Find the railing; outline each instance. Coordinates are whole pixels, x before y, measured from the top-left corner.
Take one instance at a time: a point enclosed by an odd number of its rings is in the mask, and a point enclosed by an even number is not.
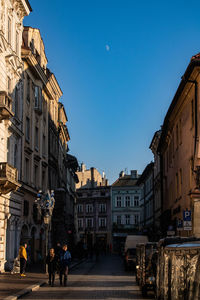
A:
[[[7,94],[8,93],[4,91],[0,91],[0,119],[8,119],[14,115],[12,111],[12,98]]]
[[[0,181],[5,180],[13,182],[17,182],[18,178],[18,173],[17,169],[13,167],[7,163],[0,163]]]

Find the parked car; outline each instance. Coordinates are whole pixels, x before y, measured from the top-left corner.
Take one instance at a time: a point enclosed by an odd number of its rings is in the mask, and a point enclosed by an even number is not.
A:
[[[125,242],[124,251],[124,262],[125,270],[135,270],[136,262],[136,245],[139,243],[144,243],[148,242],[148,237],[143,235],[128,235],[126,238]]]
[[[141,284],[142,274],[142,248],[143,248],[145,244],[144,243],[140,243],[136,245],[136,281],[139,286]]]
[[[134,248],[128,248],[126,252],[125,251],[124,263],[125,269],[126,271],[131,270],[135,270],[136,262],[136,249]]]
[[[138,265],[137,263],[136,270],[136,279],[138,282],[142,291],[142,295],[146,297],[148,290],[154,290],[155,292],[156,284],[156,273],[157,253],[157,243],[153,243],[149,242],[149,243],[137,245],[137,255],[138,253],[137,259]]]

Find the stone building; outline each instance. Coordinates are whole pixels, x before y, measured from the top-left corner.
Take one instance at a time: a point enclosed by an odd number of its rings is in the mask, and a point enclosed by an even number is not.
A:
[[[154,199],[154,225],[155,231],[158,237],[159,237],[161,233],[160,228],[162,207],[161,198],[161,179],[160,160],[160,156],[158,152],[158,147],[160,139],[161,134],[161,130],[157,131],[156,131],[154,135],[149,148],[150,148],[154,156],[154,172],[153,176],[154,180],[153,179]]]
[[[85,188],[85,187],[77,189],[77,213],[78,229],[78,233],[79,241],[82,240],[86,245],[89,252],[96,242],[98,245],[100,251],[106,251],[108,246],[111,242],[111,196],[110,192],[111,190],[110,186],[98,186],[91,188]]]
[[[22,151],[22,186],[20,190],[23,194],[22,228],[21,235],[21,241],[26,241],[30,247],[30,258],[32,262],[36,261],[39,253],[44,257],[44,230],[44,225],[41,216],[38,212],[37,206],[35,202],[39,190],[47,191],[48,185],[48,117],[49,113],[48,108],[53,97],[53,89],[48,77],[47,68],[47,60],[45,52],[43,40],[42,40],[39,29],[28,27],[24,27],[23,36],[22,53],[22,57],[24,65],[23,80],[24,91],[23,108],[23,128]]]
[[[131,170],[131,175],[126,175],[123,171],[119,174],[119,178],[112,184],[111,193],[112,220],[112,234],[113,250],[120,253],[124,245],[125,239],[128,234],[138,233],[140,229],[141,209],[140,205],[141,197],[141,188],[137,184],[139,176],[136,170]]]
[[[140,202],[141,212],[140,227],[143,232],[148,235],[150,240],[156,240],[155,223],[155,208],[154,187],[154,164],[155,163],[151,162],[146,167],[138,180],[137,184],[141,189],[141,197]]]
[[[162,207],[163,209],[161,221],[162,234],[166,234],[169,229],[180,235],[193,235],[200,236],[200,223],[199,219],[200,207],[200,149],[200,124],[199,119],[200,113],[199,90],[200,77],[199,73],[200,59],[200,54],[193,56],[183,76],[176,92],[165,117],[162,129],[158,150],[161,158],[162,194]],[[177,230],[176,226],[178,222],[183,221],[183,212],[187,210],[192,212],[192,222],[188,223],[187,230]]]
[[[67,243],[71,251],[75,244],[77,240],[76,239],[77,232],[75,226],[75,219],[76,189],[76,185],[78,182],[78,178],[76,174],[78,167],[78,163],[76,158],[68,153],[68,142],[70,138],[67,126],[66,124],[68,120],[63,104],[59,102],[58,105],[58,117],[57,122],[53,122],[50,119],[50,128],[49,135],[50,133],[49,154],[50,178],[50,185],[55,191],[55,200],[56,200],[53,217],[53,238],[54,242]],[[54,143],[55,148],[51,147]]]
[[[23,127],[23,63],[21,57],[21,51],[23,24],[23,18],[31,13],[31,8],[28,0],[2,0],[0,3],[0,271],[4,271],[5,262],[9,268],[10,259],[17,255],[22,224],[21,219],[23,200],[23,195],[20,190],[16,191],[22,185],[22,175],[21,162]]]
[[[86,165],[82,163],[80,168],[76,173],[78,177],[79,181],[79,182],[76,186],[77,189],[82,188],[80,187],[88,188],[108,185],[108,181],[106,178],[105,173],[103,173],[103,177],[101,174],[96,168],[92,167],[90,169],[86,169]]]

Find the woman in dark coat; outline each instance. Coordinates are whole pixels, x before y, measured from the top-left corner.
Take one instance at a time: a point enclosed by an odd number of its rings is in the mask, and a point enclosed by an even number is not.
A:
[[[55,254],[55,252],[53,248],[52,247],[49,251],[49,253],[46,260],[46,264],[48,265],[49,283],[49,285],[54,286],[55,276],[56,271],[57,267],[57,258]]]

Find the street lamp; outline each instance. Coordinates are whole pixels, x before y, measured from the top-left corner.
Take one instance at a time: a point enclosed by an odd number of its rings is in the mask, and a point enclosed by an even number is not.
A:
[[[45,254],[47,258],[48,250],[49,232],[51,224],[51,218],[52,216],[55,203],[54,192],[55,191],[51,190],[51,193],[48,189],[46,193],[40,190],[37,195],[37,200],[36,198],[35,202],[38,208],[40,215],[44,216],[43,217],[44,222],[45,226],[45,241],[46,239],[45,246]]]

